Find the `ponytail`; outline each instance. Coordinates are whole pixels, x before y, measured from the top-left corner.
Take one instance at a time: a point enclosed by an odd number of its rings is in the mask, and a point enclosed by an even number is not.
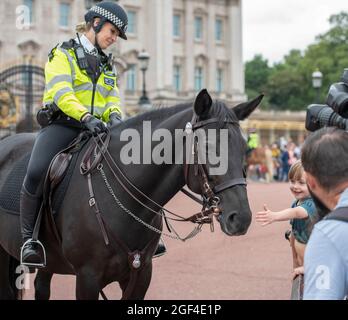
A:
[[[77,23],[75,30],[79,33],[83,33],[87,32],[91,29],[92,25],[92,23],[91,22],[85,23],[87,22],[82,22],[78,24]]]

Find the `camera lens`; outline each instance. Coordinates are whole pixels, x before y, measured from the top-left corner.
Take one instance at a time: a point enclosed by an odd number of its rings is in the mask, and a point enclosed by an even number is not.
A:
[[[331,108],[326,105],[320,105],[315,104],[308,106],[307,110],[306,119],[306,129],[310,131],[315,131],[323,127],[328,126],[334,126],[347,131],[348,125],[348,120],[335,113]]]
[[[341,79],[343,83],[347,86],[348,86],[348,68],[345,68],[343,74],[342,73],[342,77]]]
[[[348,86],[346,85],[342,82],[338,83],[336,83],[332,85],[331,84],[327,98],[327,105],[328,105],[337,113],[341,116],[345,118],[348,118]],[[347,69],[346,75],[348,76],[348,71]]]

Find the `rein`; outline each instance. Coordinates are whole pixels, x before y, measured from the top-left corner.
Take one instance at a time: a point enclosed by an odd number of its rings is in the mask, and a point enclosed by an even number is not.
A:
[[[198,142],[195,138],[194,131],[207,125],[213,123],[221,122],[220,118],[213,118],[199,122],[195,114],[191,122],[187,122],[185,130],[190,138],[192,154],[194,161],[192,165],[189,160],[184,166],[185,181],[188,187],[193,191],[191,185],[189,171],[193,165],[194,177],[199,179],[201,194],[204,197],[202,201],[183,188],[181,191],[192,199],[203,205],[201,211],[187,218],[181,216],[165,208],[150,198],[135,186],[126,176],[119,167],[108,150],[108,146],[110,139],[110,133],[107,134],[104,142],[101,136],[93,137],[96,147],[92,146],[88,149],[83,158],[80,169],[81,174],[86,175],[96,167],[100,172],[109,191],[119,206],[136,220],[152,230],[175,239],[179,239],[184,241],[200,232],[203,224],[209,223],[212,232],[214,230],[213,217],[218,218],[222,211],[219,206],[220,200],[217,194],[229,188],[239,185],[246,185],[246,178],[231,179],[213,187],[210,186],[206,172],[208,171],[205,165],[198,163]],[[163,233],[163,231],[155,228],[140,219],[126,208],[122,204],[115,195],[100,163],[102,157],[103,157],[113,175],[124,190],[136,201],[145,208],[153,213],[164,217],[169,231],[174,231],[176,236]],[[183,222],[189,221],[198,225],[187,237],[181,238],[170,225],[168,219]],[[135,190],[143,197],[158,208],[158,211],[152,209],[131,192],[121,179],[120,176]],[[224,120],[225,124],[239,125],[238,121]],[[91,165],[87,163],[93,152],[95,157]],[[165,212],[174,216],[178,218],[165,217]],[[114,168],[118,171],[119,175],[115,172]]]

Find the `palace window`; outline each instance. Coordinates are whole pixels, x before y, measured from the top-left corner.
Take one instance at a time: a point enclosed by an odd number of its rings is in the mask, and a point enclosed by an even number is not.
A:
[[[195,90],[198,91],[202,89],[204,84],[203,72],[203,68],[201,67],[195,67],[194,78],[194,80]]]
[[[71,6],[70,3],[66,3],[62,2],[61,4],[60,2],[59,13],[60,11],[59,20],[59,26],[62,27],[67,27],[69,26],[70,14],[70,10]]]
[[[173,19],[173,36],[177,38],[179,38],[181,35],[181,18],[180,14],[174,14]]]
[[[221,18],[217,18],[215,21],[215,38],[217,42],[222,42],[223,38],[223,20]]]
[[[126,90],[131,92],[135,92],[136,90],[136,65],[134,64],[132,64],[126,73]]]
[[[180,91],[182,90],[181,70],[181,66],[177,65],[174,65],[173,72],[173,83],[175,91],[179,92]]]
[[[195,40],[202,40],[203,36],[203,18],[200,16],[196,16],[194,22],[194,28],[195,36]]]
[[[127,33],[132,34],[136,34],[137,32],[137,26],[136,21],[137,15],[135,11],[133,11],[129,10],[127,13],[128,18],[128,22]]]
[[[29,18],[28,16],[29,20],[29,24],[33,24],[34,20],[34,0],[24,0],[23,3],[23,5],[27,7],[29,11]]]
[[[223,69],[219,68],[218,67],[216,74],[216,90],[219,94],[220,93],[223,91]]]

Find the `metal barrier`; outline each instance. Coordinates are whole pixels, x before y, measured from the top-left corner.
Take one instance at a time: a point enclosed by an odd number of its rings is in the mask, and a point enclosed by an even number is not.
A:
[[[44,69],[38,66],[29,64],[21,64],[6,69],[0,72],[0,138],[9,134],[20,131],[21,132],[30,132],[34,131],[38,128],[34,119],[35,114],[42,104],[42,98],[45,86],[44,73]]]

